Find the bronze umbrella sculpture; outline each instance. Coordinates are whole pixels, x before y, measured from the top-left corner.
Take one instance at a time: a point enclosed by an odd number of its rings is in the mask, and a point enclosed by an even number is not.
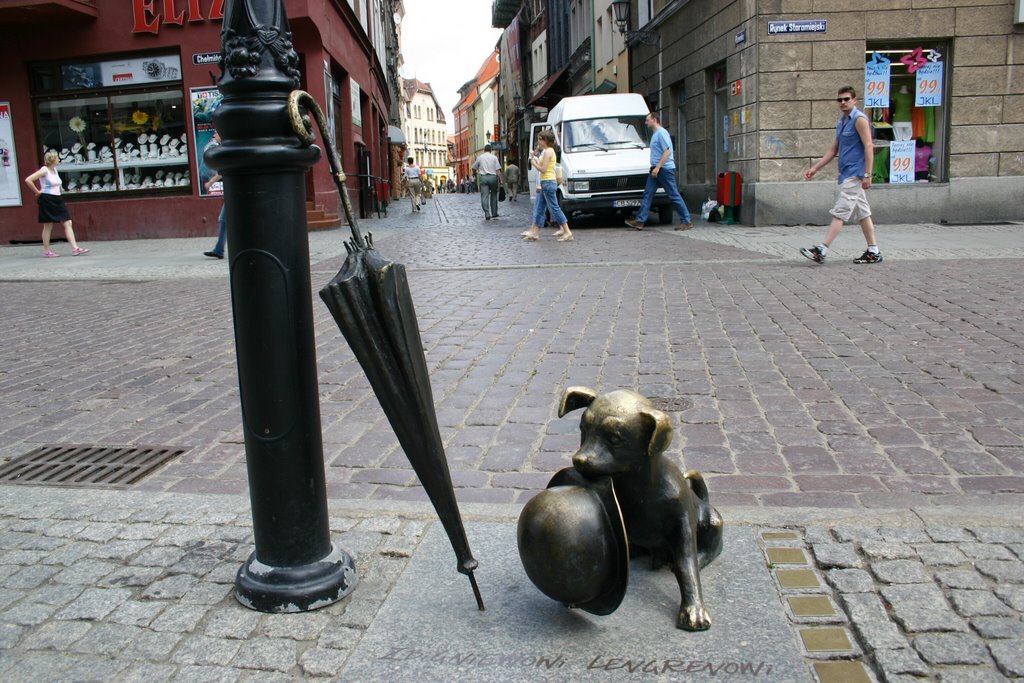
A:
[[[303,114],[308,111],[318,123],[352,236],[345,244],[348,255],[339,272],[320,293],[365,373],[405,453],[437,512],[457,557],[459,572],[468,575],[479,609],[485,609],[473,572],[478,565],[471,552],[458,507],[439,430],[423,348],[404,265],[386,259],[373,247],[371,234],[364,238],[353,214],[337,152],[322,133],[328,128],[317,102],[308,93],[294,90],[289,99],[289,110],[294,130],[308,146],[314,139],[311,126]]]

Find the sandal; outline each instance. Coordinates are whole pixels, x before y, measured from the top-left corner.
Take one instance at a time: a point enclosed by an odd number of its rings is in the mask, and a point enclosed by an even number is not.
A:
[[[573,241],[574,237],[574,236],[570,234],[568,235],[563,235],[557,238],[556,241],[561,242],[566,242]]]
[[[59,257],[59,254],[51,250],[48,250],[44,251],[43,256],[47,258],[54,258]]]
[[[523,241],[537,241],[539,240],[539,236],[534,235],[530,234],[527,234],[523,236]]]
[[[73,256],[76,256],[85,254],[89,252],[89,248],[78,247],[73,250],[72,253]]]

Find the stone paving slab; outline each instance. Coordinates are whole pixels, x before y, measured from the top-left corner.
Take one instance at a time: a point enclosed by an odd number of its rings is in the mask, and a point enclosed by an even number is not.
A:
[[[515,524],[473,524],[466,531],[481,566],[477,574],[488,610],[477,612],[465,577],[455,574],[451,548],[439,525],[433,526],[339,675],[346,681],[411,680],[488,682],[734,680],[796,681],[809,675],[750,528],[729,528],[721,560],[702,570],[702,586],[714,624],[709,632],[689,633],[673,627],[680,594],[670,570],[650,571],[647,561],[633,560],[625,600],[616,612],[603,618],[566,608],[537,591],[523,570],[516,550]]]
[[[1024,530],[1018,517],[952,508],[885,512],[721,507],[728,528],[726,552],[704,571],[704,584],[715,623],[710,634],[688,634],[672,627],[678,595],[671,573],[636,562],[623,606],[608,618],[568,611],[543,596],[522,576],[513,537],[519,506],[463,505],[466,526],[481,567],[477,573],[489,611],[477,613],[467,579],[455,571],[452,552],[428,503],[330,501],[332,538],[355,558],[361,581],[353,593],[335,605],[306,614],[272,615],[247,611],[232,596],[233,577],[253,546],[248,500],[244,497],[0,486],[0,680],[15,682],[94,680],[385,680],[378,674],[393,665],[423,681],[462,680],[460,671],[443,669],[428,644],[472,641],[477,647],[456,651],[472,680],[586,680],[680,680],[754,677],[743,665],[751,664],[765,680],[875,681],[930,680],[1021,680],[1020,655],[1024,634]],[[87,542],[81,533],[88,527],[112,531]],[[789,663],[782,669],[761,654],[769,651]],[[199,540],[187,535],[198,524],[210,528]],[[801,583],[787,580],[794,571],[806,574]],[[708,638],[731,635],[708,649]],[[959,551],[960,555],[933,552],[936,547]]]

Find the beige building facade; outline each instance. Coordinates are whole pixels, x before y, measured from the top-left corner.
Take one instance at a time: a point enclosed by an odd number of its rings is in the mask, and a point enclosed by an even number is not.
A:
[[[674,136],[683,189],[691,208],[713,195],[720,172],[739,172],[743,179],[743,202],[738,213],[741,222],[751,225],[825,223],[835,190],[836,166],[834,162],[809,183],[801,179],[804,171],[827,151],[834,138],[838,117],[837,88],[851,84],[859,94],[858,106],[872,118],[876,156],[870,200],[877,223],[936,222],[967,223],[1024,219],[1024,50],[1024,25],[1015,24],[1014,0],[862,0],[854,4],[832,0],[692,0],[685,2],[638,1],[652,13],[642,28],[660,33],[660,49],[637,44],[632,51],[631,88],[646,95]]]
[[[446,182],[453,177],[453,169],[449,158],[448,135],[445,116],[429,83],[424,83],[414,78],[403,81],[403,130],[406,140],[407,156],[412,156],[432,183]]]

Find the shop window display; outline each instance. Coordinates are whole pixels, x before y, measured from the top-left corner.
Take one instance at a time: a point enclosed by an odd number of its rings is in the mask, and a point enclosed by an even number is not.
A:
[[[875,43],[868,41],[865,59],[865,86],[861,104],[872,123],[875,146],[875,158],[872,181],[876,184],[890,183],[890,148],[893,142],[913,141],[913,152],[909,161],[913,170],[909,178],[917,182],[942,182],[946,180],[946,135],[949,106],[948,70],[945,66],[949,44],[932,41],[918,41],[894,43]]]
[[[187,109],[181,89],[115,89],[110,82],[139,71],[154,80],[166,80],[169,69],[175,76],[172,58],[141,58],[92,64],[52,65],[34,68],[34,82],[43,89],[64,91],[91,88],[99,91],[38,101],[36,111],[42,153],[54,149],[59,155],[65,193],[95,195],[109,193],[157,192],[182,194],[191,192],[190,162],[186,130]],[[159,79],[143,68],[153,63],[164,64],[162,60],[172,64]],[[42,79],[38,74],[59,73],[61,78]]]

